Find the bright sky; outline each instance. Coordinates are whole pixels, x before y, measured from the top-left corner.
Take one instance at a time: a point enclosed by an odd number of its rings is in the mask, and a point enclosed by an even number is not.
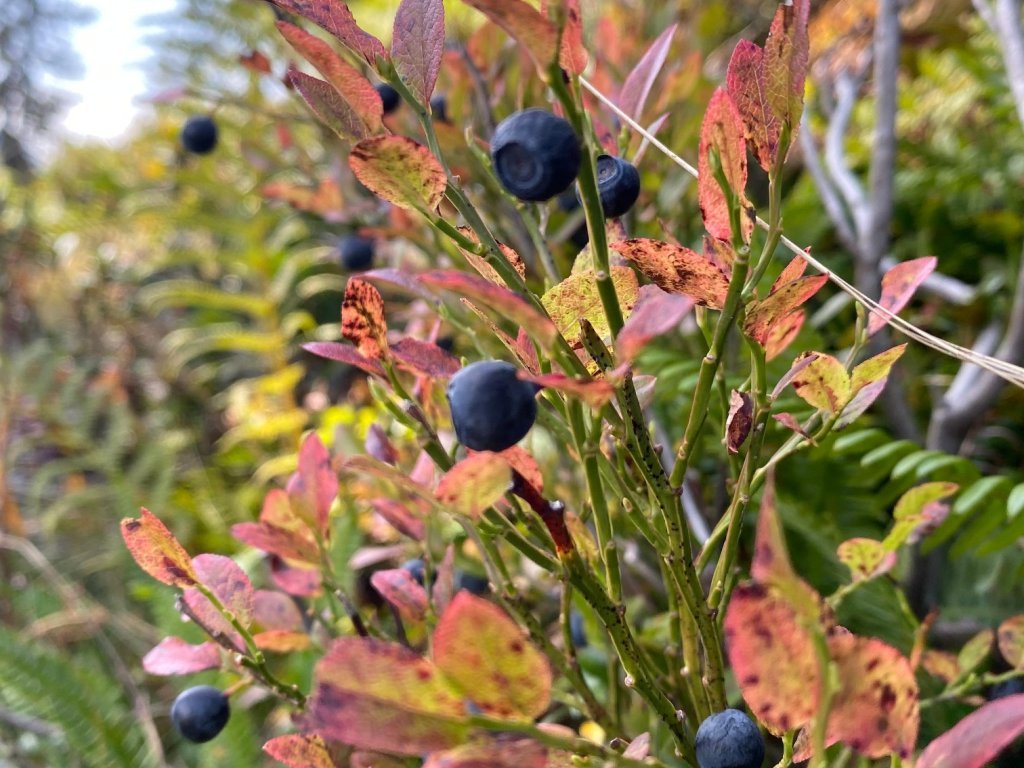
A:
[[[79,102],[68,110],[63,121],[63,130],[72,138],[86,137],[102,139],[113,139],[123,134],[141,107],[134,101],[147,91],[142,65],[150,54],[143,40],[145,29],[137,22],[147,15],[169,11],[175,7],[176,0],[83,0],[80,4],[97,9],[99,16],[92,24],[79,28],[74,35],[73,43],[83,62],[84,70],[82,79],[65,83],[64,87],[75,95]]]

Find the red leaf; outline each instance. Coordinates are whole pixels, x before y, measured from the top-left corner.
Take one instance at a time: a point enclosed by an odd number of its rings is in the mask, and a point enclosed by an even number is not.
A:
[[[432,753],[423,764],[422,768],[545,768],[553,764],[549,763],[547,749],[537,742],[527,738],[515,738],[474,742],[441,752]]]
[[[339,221],[344,217],[342,210],[344,204],[337,184],[334,180],[326,178],[320,181],[317,187],[309,187],[286,181],[271,182],[260,188],[260,194],[270,200],[282,200],[298,210],[314,213],[328,221]]]
[[[265,630],[280,630],[285,631],[298,630],[303,627],[302,616],[294,600],[281,592],[266,590],[258,590],[254,593],[253,608],[253,622]]]
[[[270,0],[279,7],[301,16],[315,23],[333,35],[351,50],[365,59],[368,64],[375,66],[377,57],[386,58],[386,53],[382,43],[376,38],[362,30],[357,24],[346,3],[336,0]]]
[[[910,757],[916,741],[919,724],[918,687],[908,660],[896,649],[875,638],[858,637],[850,634],[837,634],[828,639],[831,656],[839,674],[840,686],[832,705],[827,732],[827,741],[837,740],[847,744],[857,752],[868,757],[882,757],[895,753],[904,758]]]
[[[242,523],[233,525],[231,529],[232,536],[241,542],[260,550],[296,562],[311,564],[319,564],[319,554],[311,535],[307,536],[298,531],[285,529],[265,522],[258,523]],[[277,490],[283,495],[283,491]]]
[[[271,557],[271,577],[277,587],[288,594],[298,597],[313,597],[321,592],[321,576],[318,569],[291,568],[278,559]]]
[[[364,444],[364,448],[367,454],[382,462],[393,465],[397,464],[399,457],[398,451],[378,423],[373,423],[369,429]]]
[[[643,347],[651,340],[674,329],[695,304],[690,297],[667,293],[654,284],[640,287],[636,304],[616,339],[616,358],[619,363],[632,361]]]
[[[798,309],[772,324],[764,342],[766,361],[772,361],[788,348],[798,335],[804,323],[806,315],[805,310]]]
[[[449,544],[441,563],[437,565],[434,575],[433,585],[431,591],[431,598],[438,613],[443,614],[454,596],[455,579],[454,566],[454,545]]]
[[[269,60],[264,54],[257,50],[253,50],[239,56],[239,63],[246,68],[258,74],[271,74],[271,65]]]
[[[460,591],[441,617],[434,634],[433,653],[435,662],[446,678],[458,685],[472,702],[487,714],[511,720],[533,720],[547,709],[550,699],[552,676],[546,658],[530,644],[524,631],[498,607],[465,591]]]
[[[654,41],[627,77],[619,93],[617,102],[620,109],[635,120],[639,120],[643,112],[643,107],[656,79],[662,68],[669,52],[678,24],[672,24]]]
[[[387,569],[374,572],[371,577],[371,584],[382,597],[399,611],[404,620],[418,622],[424,619],[426,612],[428,600],[427,594],[423,586],[418,583],[406,569]]]
[[[378,498],[371,501],[374,511],[401,533],[415,540],[420,541],[425,537],[425,524],[423,520],[411,512],[409,508],[397,501],[386,498]]]
[[[605,379],[576,379],[557,373],[534,375],[519,374],[521,378],[547,388],[555,389],[573,396],[580,397],[589,407],[598,409],[614,397],[615,389],[613,385]]]
[[[142,508],[138,519],[126,518],[121,521],[121,532],[127,547],[139,567],[151,576],[164,584],[181,587],[193,586],[197,579],[191,560],[185,550],[163,523],[146,508]]]
[[[752,302],[748,307],[744,327],[745,333],[753,339],[766,346],[778,325],[787,324],[787,318],[813,296],[828,280],[826,274],[799,278],[779,287],[763,300]]]
[[[929,274],[933,272],[937,264],[937,259],[932,255],[897,264],[882,277],[879,303],[883,309],[894,315],[906,306],[916,290]],[[868,334],[872,335],[884,327],[890,315],[873,309],[868,324]]]
[[[733,390],[731,395],[726,427],[726,442],[729,453],[737,455],[740,447],[746,439],[752,426],[753,404],[751,396],[747,393],[743,393]]]
[[[952,729],[930,743],[917,760],[915,768],[984,768],[1006,747],[1024,732],[1024,693],[995,700],[990,702],[961,720]]]
[[[460,369],[461,365],[458,359],[435,344],[421,341],[410,337],[406,337],[395,342],[391,347],[390,351],[400,365],[416,373],[435,378],[449,378]]]
[[[311,432],[301,444],[298,459],[298,469],[289,479],[286,490],[293,512],[311,528],[319,531],[325,538],[329,532],[328,516],[330,508],[337,495],[339,486],[338,479],[332,467],[329,453],[315,432]]]
[[[397,74],[421,104],[426,105],[432,95],[440,67],[444,49],[445,26],[444,21],[444,9],[442,0],[403,0],[399,6],[394,20],[391,56]]]
[[[447,184],[447,178],[444,168],[428,148],[407,137],[394,135],[374,137],[362,140],[350,151],[349,165],[359,181],[379,197],[403,209],[427,212],[435,210],[443,197]]]
[[[364,357],[353,347],[335,342],[309,342],[302,345],[302,348],[311,353],[324,358],[348,364],[361,369],[366,373],[384,378],[386,374],[382,365],[376,360]]]
[[[806,260],[801,256],[797,255],[787,264],[773,284],[770,290],[770,294],[773,294],[781,288],[790,283],[797,280],[803,276],[808,265]]]
[[[265,743],[262,749],[271,757],[290,768],[336,768],[336,764],[333,760],[322,738],[318,735],[294,734],[289,734],[273,738]]]
[[[193,558],[192,562],[199,582],[208,588],[220,601],[227,610],[233,613],[244,626],[251,623],[254,600],[254,590],[249,578],[239,565],[229,557],[211,554],[201,554]]]
[[[588,60],[587,52],[583,44],[583,26],[580,5],[580,0],[560,0],[563,7],[565,18],[562,34],[559,55],[560,66],[569,73],[579,75],[583,74],[587,66]],[[541,3],[543,8],[547,3]]]
[[[349,278],[344,296],[341,315],[341,328],[343,337],[355,344],[359,353],[368,358],[379,360],[386,358],[388,349],[387,330],[384,313],[384,302],[378,290],[371,284],[358,278]]]
[[[326,80],[338,93],[364,126],[363,130],[352,136],[357,140],[383,131],[382,115],[383,111],[381,99],[376,90],[360,72],[342,59],[328,43],[296,26],[284,21],[278,21],[276,27],[293,48],[317,69]]]
[[[805,82],[809,56],[808,23],[810,0],[792,0],[794,2],[779,4],[765,44],[763,62],[767,98],[772,110],[778,119],[792,127],[794,135],[799,125],[803,107]]]
[[[754,224],[753,210],[744,194],[747,178],[747,155],[742,118],[727,91],[719,87],[712,96],[702,123],[698,162],[698,189],[699,203],[705,227],[714,238],[729,241],[733,238],[730,220],[730,207],[726,196],[712,170],[709,154],[712,150],[717,154],[724,178],[742,210],[740,221],[743,240],[749,242]]]
[[[542,78],[546,78],[548,66],[554,61],[556,53],[557,31],[552,23],[533,7],[522,0],[466,0],[466,4],[480,11],[524,48],[534,61]]]
[[[440,503],[454,512],[474,518],[478,517],[486,509],[503,497],[508,490],[512,479],[510,466],[500,454],[488,451],[482,451],[473,453],[456,464],[442,476],[435,493]]]
[[[797,419],[791,413],[778,413],[772,414],[772,418],[787,428],[807,439],[814,444],[816,444],[810,434],[805,431]]]
[[[536,459],[524,449],[518,446],[513,446],[500,452],[499,455],[503,457],[515,471],[519,473],[538,493],[543,491],[544,483],[542,471]]]
[[[724,630],[730,664],[745,700],[757,718],[778,733],[803,725],[811,720],[817,709],[819,686],[819,673],[811,634],[803,625],[797,612],[783,599],[760,584],[746,583],[735,588],[726,612]]]
[[[329,83],[293,69],[288,72],[288,79],[317,117],[340,137],[352,142],[358,142],[372,135],[361,117],[337,90]]]
[[[638,269],[660,287],[668,292],[684,294],[693,298],[697,304],[719,309],[723,306],[728,287],[728,280],[721,270],[700,254],[679,245],[643,238],[635,238],[613,243],[610,247],[635,264]]]
[[[751,149],[763,169],[770,170],[777,156],[780,128],[780,122],[768,102],[767,85],[763,64],[763,49],[751,41],[742,40],[736,45],[729,63],[726,77],[727,89],[742,117]]]
[[[470,299],[507,318],[524,329],[546,349],[550,349],[557,334],[556,328],[549,318],[536,309],[522,297],[508,289],[480,277],[456,270],[433,270],[420,275],[420,279],[425,285],[455,292]]]
[[[177,637],[167,637],[145,655],[142,660],[143,669],[150,674],[163,676],[190,674],[208,669],[220,667],[220,656],[217,646],[209,641],[198,645],[192,645]]]
[[[433,664],[405,647],[370,638],[346,637],[335,641],[315,667],[313,696],[308,701],[306,727],[334,740],[359,748],[413,756],[452,747],[466,741],[467,728],[462,722],[465,712],[462,696],[439,672]]]

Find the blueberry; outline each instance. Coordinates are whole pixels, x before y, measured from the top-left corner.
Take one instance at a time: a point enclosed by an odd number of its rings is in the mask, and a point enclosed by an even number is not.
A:
[[[369,268],[373,261],[375,242],[372,238],[354,234],[349,234],[340,238],[337,244],[338,256],[342,266],[349,270],[364,270]]]
[[[406,570],[415,581],[422,586],[425,584],[425,569],[424,560],[417,558],[405,562],[399,568]]]
[[[180,134],[181,145],[188,151],[197,154],[209,154],[215,147],[218,140],[218,129],[212,118],[208,116],[194,116],[187,120]]]
[[[546,201],[569,187],[578,173],[581,155],[579,141],[572,127],[567,121],[541,109],[534,108],[512,114],[497,126],[491,145],[491,158],[496,173],[501,183],[512,194],[523,201]]]
[[[638,198],[640,189],[640,178],[636,167],[621,158],[601,154],[597,159],[597,173],[599,194],[604,213],[607,218],[617,218],[628,212]]]
[[[702,722],[697,732],[695,746],[699,768],[760,768],[765,757],[765,748],[763,739],[755,723],[742,711],[735,709],[728,709],[712,715]]]
[[[455,591],[466,590],[475,595],[485,595],[489,590],[489,581],[487,578],[461,571],[457,571],[455,575]]]
[[[183,737],[193,742],[202,743],[209,741],[220,733],[228,721],[230,713],[228,698],[223,692],[212,686],[202,685],[187,689],[176,698],[171,709],[171,716],[173,724]]]
[[[569,624],[571,641],[576,648],[581,649],[586,647],[590,644],[586,635],[583,616],[577,610],[571,610],[569,618]]]
[[[987,696],[988,700],[994,700],[1018,694],[1024,693],[1024,677],[1015,677],[992,686],[989,690]]]
[[[516,367],[506,362],[492,360],[473,363],[458,371],[450,380],[447,392],[454,427],[460,443],[474,450],[501,451],[514,445],[525,436],[534,423],[537,411],[535,396],[538,388],[532,383],[518,379]]]
[[[436,94],[431,98],[429,102],[433,118],[437,121],[442,122],[448,122],[447,109],[447,100],[445,94]]]
[[[383,107],[383,112],[385,115],[394,111],[400,104],[401,98],[397,90],[388,84],[383,83],[376,86],[376,90],[381,98]]]

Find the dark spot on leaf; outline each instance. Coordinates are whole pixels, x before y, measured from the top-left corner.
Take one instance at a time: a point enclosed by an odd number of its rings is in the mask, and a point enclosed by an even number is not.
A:
[[[880,702],[882,709],[888,712],[894,708],[897,702],[897,694],[889,684],[884,685],[881,693]]]
[[[873,671],[881,662],[880,658],[875,657],[868,662],[865,669],[869,672]]]
[[[133,519],[126,522],[125,525],[126,530],[131,531],[135,531],[139,529],[142,524],[140,520]]]
[[[511,652],[516,654],[520,654],[524,651],[524,646],[522,642],[518,640],[511,642],[509,648]]]

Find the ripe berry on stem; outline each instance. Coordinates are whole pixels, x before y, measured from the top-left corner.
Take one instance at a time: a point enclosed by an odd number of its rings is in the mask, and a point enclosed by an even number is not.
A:
[[[338,239],[337,248],[339,260],[343,267],[349,270],[366,270],[372,265],[375,247],[375,242],[373,238],[363,236],[355,234],[348,234]]]
[[[638,199],[640,188],[640,178],[636,167],[621,158],[608,155],[600,155],[597,159],[597,169],[598,187],[603,211],[607,218],[617,218],[629,211]]]
[[[400,95],[397,90],[387,83],[382,83],[376,86],[376,89],[381,98],[383,107],[383,112],[385,115],[391,113],[399,106],[401,99]]]
[[[215,148],[218,140],[218,127],[210,116],[193,116],[188,119],[182,129],[180,139],[182,146],[188,151],[195,154],[208,154]]]
[[[228,721],[230,713],[228,698],[223,692],[212,686],[202,685],[189,688],[177,696],[171,708],[171,717],[174,725],[184,738],[197,743],[203,743],[211,740],[220,733]]]
[[[735,709],[727,709],[712,715],[702,722],[697,732],[695,744],[697,760],[700,768],[760,768],[765,757],[765,748],[763,738],[755,723],[742,711]]]
[[[497,126],[491,144],[491,159],[499,181],[511,194],[524,201],[545,201],[567,189],[578,173],[581,156],[579,140],[569,122],[542,109],[534,108],[512,114]]]
[[[518,378],[516,367],[504,361],[490,360],[472,363],[455,374],[450,381],[447,390],[453,424],[459,440],[463,445],[474,450],[501,451],[514,445],[525,436],[534,423],[537,411],[535,396],[538,389],[537,385]]]

